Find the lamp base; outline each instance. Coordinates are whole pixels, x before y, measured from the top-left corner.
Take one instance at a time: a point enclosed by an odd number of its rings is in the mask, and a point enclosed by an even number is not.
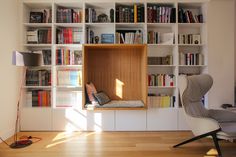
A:
[[[15,149],[22,148],[26,147],[32,144],[32,141],[30,140],[20,140],[18,141],[17,141],[11,144],[10,147],[11,148]]]

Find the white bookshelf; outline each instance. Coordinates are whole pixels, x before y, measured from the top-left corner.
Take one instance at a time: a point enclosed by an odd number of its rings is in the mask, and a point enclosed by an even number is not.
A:
[[[42,1],[38,0],[22,0],[21,5],[21,40],[22,50],[27,50],[31,51],[45,49],[51,49],[52,64],[47,66],[41,67],[51,70],[51,86],[46,87],[42,86],[24,86],[24,91],[42,89],[51,90],[51,107],[44,113],[45,108],[37,108],[22,104],[22,113],[26,115],[21,118],[22,130],[43,130],[34,125],[30,128],[29,116],[35,115],[49,118],[48,124],[44,125],[45,118],[37,119],[44,130],[65,130],[65,126],[69,119],[64,115],[68,112],[78,115],[79,119],[74,123],[81,127],[72,127],[76,130],[95,130],[95,122],[86,122],[86,119],[94,119],[90,117],[99,116],[108,118],[111,120],[103,120],[105,125],[100,128],[108,131],[123,130],[176,130],[187,129],[185,122],[182,123],[183,116],[178,115],[183,112],[178,103],[178,78],[179,74],[192,74],[207,73],[208,69],[208,58],[207,29],[207,0],[197,0],[189,2],[174,0],[161,1],[129,2],[91,2],[70,0],[66,1],[57,0],[53,1],[47,0]],[[57,94],[61,92],[79,92],[82,98],[82,88],[79,86],[57,86],[57,71],[63,69],[75,69],[82,70],[83,65],[56,65],[56,50],[61,49],[82,50],[82,45],[86,43],[86,27],[94,31],[94,35],[99,37],[99,43],[101,43],[101,34],[114,34],[114,43],[116,43],[116,30],[125,30],[138,29],[142,30],[143,38],[143,43],[148,45],[148,57],[163,57],[171,54],[173,61],[173,65],[148,65],[148,74],[171,74],[175,75],[174,86],[148,86],[148,93],[165,94],[175,96],[175,103],[173,108],[149,108],[145,111],[132,111],[132,115],[130,121],[131,122],[135,121],[139,115],[142,117],[139,124],[135,125],[133,129],[124,122],[128,115],[131,111],[82,111],[82,100],[81,100],[70,107],[57,107]],[[131,6],[134,4],[143,4],[144,8],[145,18],[144,22],[132,23],[116,22],[116,6],[123,5]],[[157,4],[161,6],[170,6],[176,8],[176,22],[172,23],[152,23],[147,21],[147,6]],[[77,28],[81,30],[83,42],[80,44],[56,44],[56,30],[59,28]],[[49,28],[52,30],[51,39],[51,43],[43,44],[31,44],[27,43],[26,33],[29,28]],[[57,23],[57,8],[66,8],[83,10],[83,17],[81,23]],[[191,10],[195,13],[201,13],[203,16],[203,23],[178,23],[178,7]],[[52,23],[29,23],[30,12],[39,9],[52,9]],[[180,65],[179,53],[189,53],[187,52],[199,53],[204,56],[204,65]],[[168,33],[172,32],[174,35],[174,43],[148,43],[148,31],[156,31],[162,33]],[[98,14],[104,13],[108,15],[108,21],[104,23],[94,22],[85,22],[85,14],[86,8],[94,8]],[[178,39],[178,34],[201,34],[201,44],[179,44]],[[110,22],[110,9],[114,9],[114,22]],[[72,109],[78,109],[78,114],[74,113]],[[155,124],[157,118],[161,123]],[[162,121],[167,120],[164,125]],[[78,123],[81,119],[82,124]],[[206,106],[207,104],[207,96],[206,98]],[[61,120],[63,123],[59,124]]]

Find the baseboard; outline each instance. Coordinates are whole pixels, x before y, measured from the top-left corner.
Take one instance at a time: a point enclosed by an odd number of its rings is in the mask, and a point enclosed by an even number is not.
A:
[[[9,138],[14,135],[14,128],[11,129],[2,131],[0,131],[0,137],[4,140],[8,139]],[[0,143],[2,142],[1,140]]]

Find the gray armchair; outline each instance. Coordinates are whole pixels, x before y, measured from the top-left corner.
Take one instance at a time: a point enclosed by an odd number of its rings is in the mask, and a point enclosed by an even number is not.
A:
[[[206,94],[213,84],[213,80],[211,76],[207,74],[203,74],[201,75],[197,75],[189,76],[181,75],[179,78],[179,86],[180,96],[181,102],[184,108],[184,112],[187,122],[191,129],[195,137],[185,141],[173,146],[175,148],[190,142],[206,137],[211,136],[213,140],[219,156],[222,157],[222,154],[219,146],[218,141],[222,139],[227,140],[231,140],[236,139],[236,112],[229,111],[225,110],[207,110],[204,106],[201,100],[204,95]]]

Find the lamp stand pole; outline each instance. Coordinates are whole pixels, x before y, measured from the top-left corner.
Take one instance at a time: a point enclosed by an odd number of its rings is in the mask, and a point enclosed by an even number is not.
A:
[[[10,148],[16,149],[19,148],[23,148],[28,146],[32,144],[32,141],[28,139],[22,140],[17,140],[18,136],[17,138],[17,133],[19,124],[20,116],[20,103],[22,92],[23,82],[25,79],[26,69],[24,66],[22,80],[21,79],[20,89],[19,96],[17,104],[17,113],[16,117],[15,128],[14,141],[11,145],[10,143]]]

